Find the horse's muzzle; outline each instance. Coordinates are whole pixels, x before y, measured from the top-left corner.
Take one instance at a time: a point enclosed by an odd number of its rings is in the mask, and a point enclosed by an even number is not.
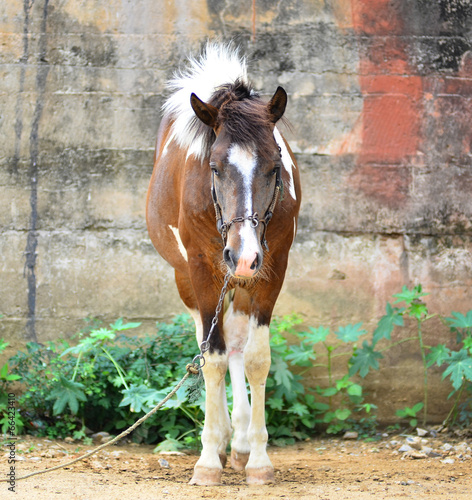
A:
[[[262,263],[261,253],[252,251],[244,252],[238,255],[236,253],[231,247],[227,246],[224,250],[223,255],[225,263],[233,276],[237,278],[248,279],[252,278],[257,274],[261,267]]]

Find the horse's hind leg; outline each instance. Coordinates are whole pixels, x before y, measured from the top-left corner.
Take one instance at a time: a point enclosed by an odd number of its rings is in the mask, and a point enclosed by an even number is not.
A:
[[[233,408],[231,417],[234,433],[231,445],[231,464],[232,468],[238,471],[243,471],[249,458],[250,446],[247,437],[250,418],[250,406],[247,392],[245,375],[243,350],[247,339],[248,323],[249,319],[247,315],[243,313],[234,311],[232,303],[225,316],[224,328],[228,355],[229,368],[233,393]]]

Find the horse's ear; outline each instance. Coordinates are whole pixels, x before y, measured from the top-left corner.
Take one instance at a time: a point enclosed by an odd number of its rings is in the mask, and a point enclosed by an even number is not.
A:
[[[276,123],[284,114],[287,102],[287,95],[284,89],[279,86],[271,100],[269,101],[268,106],[269,118],[272,123]]]
[[[217,121],[218,113],[218,109],[211,105],[202,101],[192,92],[190,102],[191,100],[191,105],[197,117],[205,124],[215,129],[215,126]]]

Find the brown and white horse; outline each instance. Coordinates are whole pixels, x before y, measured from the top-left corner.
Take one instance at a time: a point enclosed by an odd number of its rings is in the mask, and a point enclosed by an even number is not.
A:
[[[189,68],[169,83],[172,93],[166,102],[157,140],[154,168],[147,196],[147,224],[150,237],[159,254],[173,266],[179,294],[195,320],[198,344],[207,338],[226,272],[231,273],[227,303],[212,334],[203,369],[206,391],[205,423],[202,435],[202,451],[190,483],[204,485],[219,484],[226,459],[226,449],[234,429],[231,447],[231,466],[237,470],[246,470],[247,482],[261,484],[273,481],[273,467],[266,450],[268,436],[265,421],[265,385],[270,366],[269,325],[273,309],[283,283],[290,248],[295,236],[301,196],[298,170],[292,153],[275,125],[285,111],[288,96],[280,86],[268,103],[263,102],[247,81],[246,61],[230,46],[208,44],[201,58],[189,60]],[[226,399],[225,375],[229,366],[233,389],[233,412],[230,420]],[[245,376],[250,383],[251,405],[248,399]]]

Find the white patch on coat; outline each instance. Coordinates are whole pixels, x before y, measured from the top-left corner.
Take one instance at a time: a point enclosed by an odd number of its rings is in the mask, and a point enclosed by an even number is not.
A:
[[[185,261],[188,262],[188,257],[186,249],[183,244],[181,240],[178,228],[177,228],[170,225],[168,227],[170,228],[173,233],[177,243],[180,252]]]
[[[293,168],[297,168],[293,162],[289,152],[281,135],[276,126],[274,129],[274,137],[278,146],[280,147],[281,151],[282,159],[282,163],[285,169],[288,173],[290,177],[290,180],[287,187],[289,193],[293,200],[296,200],[296,196],[293,175]]]
[[[162,158],[167,154],[169,146],[174,139],[175,137],[175,132],[172,132],[169,136],[162,150],[161,157]]]

